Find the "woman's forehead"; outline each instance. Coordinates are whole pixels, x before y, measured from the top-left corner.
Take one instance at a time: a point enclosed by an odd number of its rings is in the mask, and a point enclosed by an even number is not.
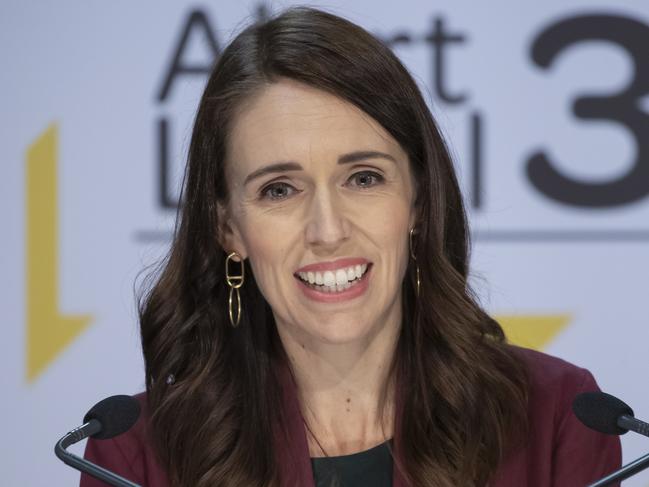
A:
[[[373,150],[390,153],[396,158],[404,158],[405,154],[398,144],[380,124],[354,105],[324,91],[290,80],[283,80],[266,87],[251,100],[234,118],[228,144],[229,159],[235,163],[233,168],[252,169],[251,165],[261,165],[271,160],[291,160],[300,159],[303,164],[311,160],[336,159],[340,154],[361,150]]]

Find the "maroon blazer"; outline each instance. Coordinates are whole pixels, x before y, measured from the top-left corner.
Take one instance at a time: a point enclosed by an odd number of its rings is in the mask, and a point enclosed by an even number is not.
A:
[[[515,451],[503,462],[488,487],[582,487],[621,467],[621,449],[618,437],[599,434],[583,426],[572,413],[571,406],[574,397],[582,392],[599,390],[593,376],[586,370],[554,357],[530,350],[515,348],[528,366],[531,384],[529,407],[530,433],[526,446]],[[109,440],[88,440],[85,453],[86,458],[143,486],[168,487],[168,481],[164,470],[157,461],[147,433],[147,414],[145,394],[136,395],[143,407],[142,415],[134,427],[126,433]],[[283,484],[287,486],[314,487],[307,441],[294,383],[288,380],[284,389],[285,411],[291,443],[275,445]],[[80,487],[104,487],[104,483],[82,474]],[[393,487],[406,487],[405,481],[394,466]],[[395,424],[395,454],[399,456],[399,424]]]

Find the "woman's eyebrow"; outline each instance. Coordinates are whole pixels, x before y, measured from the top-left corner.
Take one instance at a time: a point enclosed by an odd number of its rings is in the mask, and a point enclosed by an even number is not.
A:
[[[263,176],[267,174],[274,173],[279,173],[291,171],[302,170],[302,167],[298,162],[280,162],[271,164],[260,168],[254,171],[247,176],[244,181],[244,186],[248,184],[253,180]]]
[[[338,164],[344,164],[351,163],[367,159],[371,159],[380,158],[386,159],[396,163],[396,159],[392,156],[386,153],[381,152],[377,151],[357,151],[341,155],[338,159]]]
[[[253,180],[268,174],[303,170],[303,168],[299,163],[292,161],[287,161],[269,164],[254,171],[247,176],[244,181],[244,186],[248,184]],[[347,164],[367,159],[378,158],[386,159],[396,163],[396,159],[389,154],[377,151],[356,151],[339,156],[337,164]]]

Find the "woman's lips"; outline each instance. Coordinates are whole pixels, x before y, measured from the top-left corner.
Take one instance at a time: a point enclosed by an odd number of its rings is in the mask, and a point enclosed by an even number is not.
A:
[[[314,272],[318,271],[322,272],[327,271],[335,271],[342,268],[366,264],[370,264],[370,261],[364,258],[356,257],[352,257],[350,258],[343,258],[333,261],[321,262],[303,266],[295,271],[296,275],[302,272]]]
[[[323,278],[326,278],[329,285],[319,285],[306,282],[297,275],[295,277],[298,285],[307,298],[316,301],[329,303],[350,300],[362,295],[366,292],[369,286],[369,279],[371,275],[372,264],[365,260],[363,264],[356,264],[352,267],[361,266],[364,271],[360,277],[355,276],[354,280],[347,280],[343,285],[337,284],[343,279],[338,279],[335,284],[331,285],[331,275],[333,271],[329,270],[323,272]],[[337,266],[336,273],[343,269],[349,269],[353,266],[348,261],[347,265],[342,267]],[[305,271],[300,270],[300,274],[321,274],[317,271]],[[313,265],[304,267],[309,268],[314,269]],[[352,276],[350,272],[348,279]],[[336,262],[340,264],[342,260]]]

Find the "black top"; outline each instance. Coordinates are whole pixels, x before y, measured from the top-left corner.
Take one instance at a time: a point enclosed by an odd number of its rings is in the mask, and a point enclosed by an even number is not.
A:
[[[316,487],[392,487],[393,464],[388,441],[368,450],[348,455],[332,457],[325,457],[311,458],[312,468]]]

